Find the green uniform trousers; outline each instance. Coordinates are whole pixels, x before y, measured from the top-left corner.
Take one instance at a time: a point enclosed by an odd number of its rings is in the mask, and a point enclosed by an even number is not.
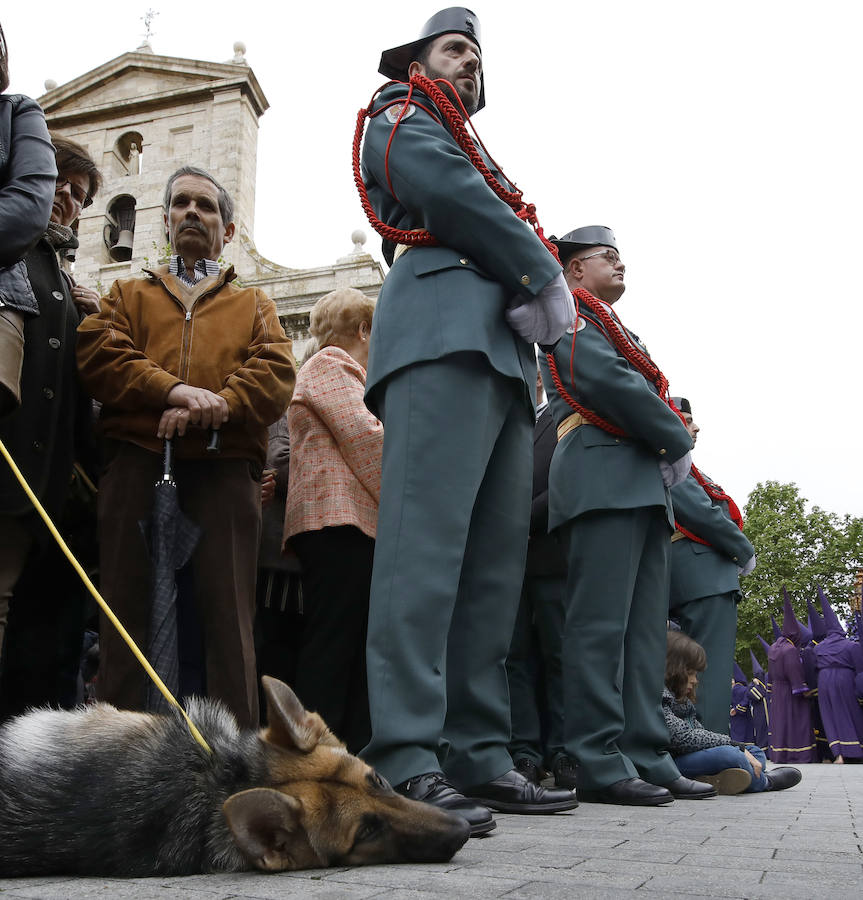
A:
[[[549,769],[563,752],[563,700],[562,649],[566,579],[562,575],[554,576],[527,576],[524,581],[521,600],[507,662],[507,670],[511,705],[512,735],[509,747],[513,759],[527,758],[539,766],[547,765]]]
[[[361,755],[395,785],[418,774],[442,770],[461,787],[488,782],[513,768],[506,746],[511,734],[505,662],[514,625],[525,561],[531,499],[533,416],[525,401],[525,383],[496,374],[480,354],[468,353],[412,365],[394,373],[376,389],[375,399],[384,423],[382,482],[369,612],[367,660],[372,739]]]
[[[588,789],[600,789],[624,778],[638,777],[655,784],[669,783],[680,775],[666,749],[669,740],[661,709],[666,647],[666,626],[670,549],[666,509],[658,506],[627,509],[606,509],[583,514],[562,526],[568,551],[569,568],[563,661],[566,751],[579,762],[579,784]]]
[[[696,705],[699,717],[706,729],[722,734],[729,734],[729,718],[731,702],[731,681],[736,642],[738,591],[732,591],[721,594],[699,598],[677,607],[669,613],[679,622],[681,630],[703,647],[707,656],[707,668],[699,677]]]

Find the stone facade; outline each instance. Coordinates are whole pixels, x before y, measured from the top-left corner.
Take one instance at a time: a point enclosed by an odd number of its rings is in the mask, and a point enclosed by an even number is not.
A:
[[[330,266],[308,269],[291,269],[265,259],[256,251],[253,238],[258,121],[269,105],[254,74],[244,58],[242,45],[235,45],[235,58],[227,63],[214,63],[156,55],[146,43],[63,85],[51,88],[39,99],[51,129],[84,145],[102,171],[104,182],[98,198],[81,215],[78,230],[80,244],[74,271],[82,282],[106,291],[116,278],[128,277],[166,257],[168,250],[162,215],[162,196],[168,176],[182,164],[202,166],[221,182],[235,201],[236,239],[225,247],[224,261],[234,265],[243,283],[259,287],[275,300],[282,322],[294,340],[297,357],[302,356],[308,336],[308,311],[319,297],[338,286],[356,287],[375,299],[383,279],[382,266],[363,250],[361,233],[354,233],[354,251]]]

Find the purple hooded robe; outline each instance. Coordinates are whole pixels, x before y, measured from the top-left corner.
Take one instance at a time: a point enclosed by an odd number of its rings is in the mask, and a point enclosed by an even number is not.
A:
[[[832,761],[833,757],[830,750],[822,721],[818,696],[818,671],[816,653],[816,647],[826,636],[826,626],[824,620],[807,596],[809,632],[812,640],[802,646],[801,655],[806,682],[812,689],[810,695],[810,701],[812,708],[812,719],[818,757],[819,761]]]
[[[782,634],[771,646],[767,657],[771,681],[770,710],[769,757],[776,763],[808,763],[818,761],[811,717],[811,704],[805,695],[808,690],[798,647],[799,629],[788,595],[785,591],[785,614],[783,618]]]
[[[826,739],[833,757],[863,759],[863,711],[857,701],[855,685],[855,678],[859,669],[859,656],[854,643],[846,637],[844,629],[825,596],[819,591],[827,633],[824,638],[815,648],[818,671],[818,700]]]
[[[754,743],[754,731],[749,702],[749,689],[746,677],[736,660],[733,665],[733,679],[731,695],[731,710],[734,714],[730,716],[730,736],[733,741],[749,743]]]
[[[750,706],[752,713],[754,737],[754,743],[766,753],[768,746],[768,703],[769,697],[767,687],[767,677],[753,651],[750,650],[752,665],[753,677],[749,686]]]

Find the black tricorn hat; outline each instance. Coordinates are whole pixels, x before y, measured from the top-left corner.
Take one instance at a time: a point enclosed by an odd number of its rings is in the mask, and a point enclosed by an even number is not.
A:
[[[378,72],[391,79],[401,81],[408,81],[408,69],[424,46],[441,35],[453,33],[464,34],[481,49],[480,38],[480,23],[475,13],[464,7],[450,7],[434,14],[422,27],[419,38],[412,42],[384,51],[381,56]],[[477,111],[485,106],[484,75],[481,75]]]
[[[574,230],[559,238],[552,236],[548,239],[558,248],[561,260],[564,261],[574,253],[584,248],[594,246],[607,246],[618,250],[614,233],[609,227],[595,225],[593,226],[585,226]]]
[[[692,415],[691,405],[688,399],[683,397],[672,397],[671,400],[680,412]]]

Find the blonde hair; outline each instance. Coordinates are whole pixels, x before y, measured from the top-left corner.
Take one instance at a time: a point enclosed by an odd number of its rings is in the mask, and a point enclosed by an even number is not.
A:
[[[371,326],[375,303],[359,290],[352,288],[340,288],[325,295],[316,302],[310,313],[309,331],[320,349],[330,345],[341,346],[342,339],[355,337],[361,323],[366,322]]]
[[[310,338],[305,349],[303,356],[299,363],[299,367],[302,367],[314,355],[318,352],[319,348],[317,341],[313,338]]]

